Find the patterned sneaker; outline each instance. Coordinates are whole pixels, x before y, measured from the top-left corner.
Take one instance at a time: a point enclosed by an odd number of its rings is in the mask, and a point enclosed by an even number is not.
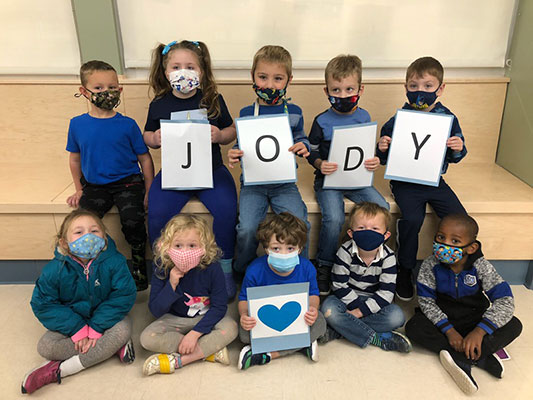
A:
[[[137,291],[143,291],[147,289],[148,287],[148,283],[146,275],[142,274],[139,269],[134,269],[131,273],[135,283]]]
[[[163,353],[161,354],[155,354],[146,359],[143,365],[143,374],[148,376],[157,373],[168,374],[172,373],[177,369],[182,367],[181,358],[180,353],[173,353],[167,354]]]
[[[478,361],[475,365],[482,369],[488,372],[493,376],[500,379],[503,378],[504,372],[504,366],[502,362],[498,357],[492,354]]]
[[[252,354],[251,346],[247,344],[241,351],[239,356],[238,365],[238,369],[244,370],[248,368],[253,365],[263,365],[270,362],[271,358],[269,353]]]
[[[132,340],[131,341],[131,337],[126,344],[120,348],[117,354],[119,357],[121,362],[127,364],[132,364],[135,359],[135,352]]]
[[[316,339],[315,341],[311,343],[311,346],[304,348],[300,349],[299,352],[305,355],[311,360],[315,362],[318,362],[319,358],[317,348],[318,350],[317,341]]]
[[[453,359],[450,353],[446,350],[440,350],[439,356],[441,363],[445,370],[447,371],[458,386],[464,393],[469,395],[473,394],[478,391],[478,386],[471,374],[471,366],[465,363],[459,362]]]
[[[226,365],[230,365],[230,361],[229,354],[226,346],[224,348],[213,354],[205,358],[205,361],[213,362],[217,362]]]
[[[60,370],[60,365],[61,361],[48,361],[43,364],[27,373],[25,376],[21,386],[21,390],[23,394],[29,394],[46,385],[53,382],[61,383]]]
[[[412,350],[412,346],[408,338],[404,335],[396,331],[391,331],[393,332],[388,332],[376,334],[378,343],[372,343],[378,346],[382,349],[386,351],[396,351],[404,353],[408,353]]]

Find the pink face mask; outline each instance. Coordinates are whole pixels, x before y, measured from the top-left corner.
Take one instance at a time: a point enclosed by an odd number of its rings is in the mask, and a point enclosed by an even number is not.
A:
[[[192,250],[180,250],[172,248],[167,251],[168,255],[171,259],[178,270],[185,274],[190,270],[195,267],[199,265],[202,258],[205,254],[205,249],[201,248],[196,249]]]

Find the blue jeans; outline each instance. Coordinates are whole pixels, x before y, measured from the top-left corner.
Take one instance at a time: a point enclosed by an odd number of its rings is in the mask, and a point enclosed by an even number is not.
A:
[[[233,259],[235,242],[235,227],[237,216],[237,195],[234,181],[232,176],[226,167],[222,165],[213,171],[213,181],[214,187],[210,189],[188,190],[165,190],[161,188],[161,171],[156,175],[149,191],[148,208],[148,230],[151,247],[160,234],[167,222],[174,216],[180,213],[182,209],[194,195],[204,204],[213,217],[213,231],[217,245],[222,249],[224,259]]]
[[[316,258],[320,265],[331,266],[333,265],[338,247],[339,236],[345,221],[345,214],[343,197],[346,197],[355,203],[366,201],[375,203],[389,210],[389,205],[380,193],[373,187],[369,187],[349,190],[323,189],[322,184],[323,180],[315,181],[315,189],[316,197],[320,207],[322,215],[321,227],[320,231]]]
[[[325,317],[328,325],[329,325],[349,341],[363,348],[367,346],[375,333],[380,333],[389,332],[402,326],[405,322],[405,317],[400,307],[395,304],[391,304],[383,308],[377,313],[369,315],[360,319],[348,313],[346,305],[334,295],[329,295],[322,305],[321,310]]]
[[[246,186],[241,184],[241,189],[239,201],[239,218],[237,228],[237,244],[236,257],[234,265],[234,270],[243,275],[248,265],[257,257],[257,250],[258,242],[256,238],[256,234],[258,226],[264,219],[270,205],[274,213],[279,214],[286,211],[299,218],[306,223],[308,232],[310,227],[307,217],[307,209],[303,201],[295,183],[256,185]],[[307,243],[301,254],[303,257],[307,258]]]

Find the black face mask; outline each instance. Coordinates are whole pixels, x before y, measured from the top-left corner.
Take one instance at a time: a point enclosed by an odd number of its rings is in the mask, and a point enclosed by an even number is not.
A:
[[[328,95],[328,99],[333,108],[337,111],[343,113],[347,113],[352,111],[356,109],[360,97],[358,93],[357,95],[342,98]]]

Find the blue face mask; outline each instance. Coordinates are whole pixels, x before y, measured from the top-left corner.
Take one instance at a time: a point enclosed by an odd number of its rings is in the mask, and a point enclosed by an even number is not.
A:
[[[366,251],[370,251],[375,249],[384,243],[385,239],[384,235],[378,232],[371,230],[353,230],[352,234],[352,238],[356,245],[360,248]]]
[[[408,99],[409,104],[414,108],[420,110],[427,108],[436,102],[437,96],[436,92],[440,89],[440,85],[434,92],[416,91],[407,91],[406,95]]]
[[[469,246],[475,242],[473,242],[461,247],[451,246],[435,241],[433,243],[433,254],[441,263],[448,264],[454,264],[462,259],[466,255],[465,248]]]
[[[105,246],[105,239],[91,233],[88,233],[69,243],[68,244],[71,254],[77,257],[85,259],[92,259],[96,257]]]
[[[299,264],[299,255],[298,251],[296,251],[286,254],[282,254],[278,253],[270,252],[269,253],[267,261],[270,266],[275,270],[280,273],[284,273],[291,272],[295,267],[295,266]]]

